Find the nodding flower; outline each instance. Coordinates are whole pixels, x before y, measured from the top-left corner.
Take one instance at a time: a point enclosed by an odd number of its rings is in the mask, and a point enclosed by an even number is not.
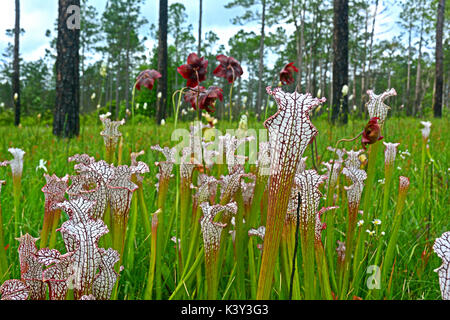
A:
[[[141,90],[141,86],[143,86],[149,89],[150,90],[152,90],[154,85],[155,80],[162,77],[162,76],[159,72],[155,70],[150,70],[148,69],[143,71],[138,75],[136,83],[136,89]]]
[[[294,82],[294,78],[293,76],[294,72],[298,72],[299,71],[297,67],[293,64],[295,63],[293,62],[286,64],[282,69],[280,73],[280,80],[281,84],[286,85],[290,84]]]
[[[226,56],[222,54],[215,57],[220,63],[218,67],[213,71],[213,74],[218,77],[222,77],[227,79],[229,83],[233,83],[238,78],[242,76],[243,72],[242,68],[239,62],[235,58]]]
[[[191,53],[187,59],[187,63],[177,68],[178,73],[185,79],[187,80],[187,87],[194,88],[198,86],[200,82],[206,81],[206,77],[208,62],[208,60],[206,60],[202,57],[198,57],[196,53]]]
[[[201,86],[198,86],[190,90],[185,93],[184,100],[188,103],[190,103],[193,109],[197,111],[197,104],[199,109],[204,110],[210,113],[215,111],[215,103],[217,99],[223,102],[223,90],[216,86],[211,86],[207,89]]]
[[[381,135],[381,130],[380,126],[378,122],[379,118],[378,117],[374,117],[369,120],[369,121],[367,125],[366,125],[362,134],[362,138],[361,140],[363,148],[366,149],[366,145],[369,144],[373,144],[378,141],[384,138]]]

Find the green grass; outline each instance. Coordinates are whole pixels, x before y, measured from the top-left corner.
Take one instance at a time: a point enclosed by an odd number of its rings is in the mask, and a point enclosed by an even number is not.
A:
[[[392,223],[398,191],[398,175],[409,177],[411,183],[403,213],[403,219],[395,252],[396,269],[392,285],[393,299],[440,299],[438,276],[433,270],[442,263],[430,247],[443,232],[450,230],[450,218],[448,183],[449,177],[449,140],[448,119],[432,120],[431,133],[429,143],[433,164],[427,159],[425,166],[425,186],[420,186],[420,171],[422,142],[420,119],[391,118],[386,121],[383,131],[384,142],[400,142],[399,151],[408,149],[411,155],[403,159],[398,155],[395,162],[387,220],[381,223]],[[21,209],[23,213],[23,232],[38,238],[42,226],[44,211],[44,195],[41,190],[45,183],[42,170],[36,171],[40,159],[47,160],[48,173],[62,177],[66,174],[74,174],[73,163],[68,163],[67,158],[78,153],[87,153],[99,160],[104,158],[103,138],[99,134],[102,129],[100,121],[88,121],[82,128],[81,135],[74,140],[56,139],[51,132],[51,127],[33,125],[20,128],[0,126],[0,162],[12,158],[7,148],[20,148],[25,151],[22,187]],[[138,159],[147,163],[151,169],[144,179],[144,195],[149,214],[157,211],[155,186],[157,169],[153,162],[162,160],[160,153],[150,150],[151,145],[174,146],[178,142],[171,142],[173,123],[169,121],[165,126],[157,126],[150,123],[136,123],[135,128],[128,124],[120,128],[124,139],[122,164],[130,164],[130,153],[145,150],[145,154]],[[143,299],[149,262],[150,242],[146,237],[143,226],[138,219],[135,242],[135,261],[133,269],[122,271],[119,286],[119,299]],[[18,245],[12,222],[14,209],[11,169],[3,166],[0,170],[0,180],[7,180],[1,191],[1,205],[3,213],[5,244],[9,246],[7,256],[11,265],[10,276],[16,279],[20,278],[17,249]],[[327,161],[334,155],[325,148],[334,145],[338,139],[355,137],[362,129],[366,122],[362,120],[350,121],[348,125],[330,128],[325,120],[312,118],[312,121],[319,130],[317,141],[319,161]],[[177,287],[174,278],[176,254],[171,241],[166,249],[162,271],[164,280],[162,298],[167,299]],[[380,153],[378,157],[375,181],[372,198],[374,202],[371,211],[371,217],[380,217],[384,186],[377,181],[384,178],[384,156]],[[229,287],[230,275],[233,270],[233,264],[226,260],[222,272],[219,287],[219,299],[226,292],[228,298],[237,297],[235,282]],[[346,228],[346,205],[342,203],[335,213],[337,221],[335,239],[344,241]],[[168,215],[175,214],[176,182],[174,177],[170,182],[165,211]],[[360,149],[360,139],[352,143],[340,145],[348,150],[353,147]],[[250,119],[248,128],[263,129],[262,124]],[[312,169],[311,151],[309,147],[303,156],[308,156],[307,169]],[[224,131],[229,125],[228,120],[219,121],[218,128]],[[421,192],[426,192],[424,211],[420,210]],[[58,235],[57,248],[65,252],[60,235]],[[369,251],[377,246],[376,238],[369,242]],[[195,292],[195,298],[205,298],[205,292]],[[188,128],[189,123],[179,122],[177,127]],[[369,220],[362,228],[374,229]],[[202,262],[200,278],[204,276],[204,267]],[[318,165],[319,173],[323,175],[322,166]],[[348,185],[345,181],[341,178],[341,185]],[[203,284],[197,288],[204,291]],[[280,298],[274,293],[271,298]],[[237,129],[237,122],[231,126]]]

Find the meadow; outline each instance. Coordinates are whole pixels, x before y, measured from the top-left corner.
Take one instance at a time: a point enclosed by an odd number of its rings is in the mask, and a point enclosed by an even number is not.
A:
[[[433,271],[443,263],[432,249],[435,240],[450,229],[449,208],[449,140],[448,119],[433,119],[427,146],[424,150],[420,119],[393,116],[385,121],[382,132],[384,138],[372,145],[363,153],[361,169],[368,170],[368,150],[378,143],[378,150],[372,188],[364,189],[359,210],[363,210],[363,201],[369,193],[368,212],[358,213],[358,222],[355,232],[361,267],[344,276],[338,264],[343,263],[336,251],[338,241],[345,242],[348,231],[349,212],[345,186],[351,185],[344,174],[339,174],[333,204],[339,208],[327,212],[322,216],[327,225],[322,234],[325,268],[319,255],[313,258],[312,271],[305,265],[307,250],[293,227],[291,243],[282,239],[280,254],[275,257],[274,275],[268,299],[441,299],[438,274]],[[146,151],[137,159],[149,165],[149,172],[145,173],[139,191],[134,193],[125,234],[125,248],[120,260],[123,270],[119,271],[118,264],[114,267],[120,275],[113,291],[112,299],[255,299],[261,259],[261,238],[249,237],[241,232],[242,225],[236,222],[234,238],[230,235],[222,236],[216,265],[203,259],[204,237],[193,227],[200,224],[188,194],[188,218],[190,228],[182,241],[195,247],[192,255],[178,250],[171,237],[179,238],[183,222],[180,213],[184,195],[180,180],[180,164],[175,164],[164,198],[160,199],[155,185],[159,168],[154,163],[165,159],[160,153],[150,148],[155,145],[174,147],[178,142],[171,139],[175,123],[170,119],[162,126],[155,125],[150,120],[134,119],[119,127],[122,137],[113,157],[116,164],[130,165],[132,152]],[[62,177],[67,174],[75,176],[74,164],[67,159],[76,154],[87,154],[97,161],[108,158],[101,133],[104,127],[96,114],[82,117],[80,136],[74,139],[60,139],[52,135],[51,128],[40,119],[27,119],[21,127],[4,126],[0,127],[0,162],[12,158],[8,148],[19,148],[25,151],[20,195],[17,209],[22,217],[19,234],[15,234],[15,206],[12,174],[9,166],[0,167],[0,180],[7,181],[1,190],[1,206],[4,242],[10,279],[21,279],[18,250],[19,242],[14,239],[27,233],[36,238],[40,237],[44,219],[45,199],[42,189],[46,183],[43,169],[39,167],[40,160],[44,159],[47,172]],[[310,144],[304,153],[306,170],[317,168],[319,174],[326,174],[325,166],[321,164],[335,158],[335,154],[327,149],[343,138],[352,138],[363,130],[368,120],[352,117],[347,125],[331,126],[324,117],[312,117],[311,121],[318,130],[316,150],[312,152]],[[396,210],[399,200],[399,176],[406,176],[410,182],[403,208],[399,213],[401,219],[388,270],[381,263],[385,261],[391,237],[397,223]],[[150,232],[153,213],[157,211],[162,200],[164,204],[165,236],[163,248],[158,248],[159,257],[154,256],[155,235]],[[399,144],[393,168],[390,190],[385,188],[386,183],[383,141]],[[373,273],[367,267],[382,265],[381,290],[367,285]],[[220,119],[215,126],[222,132],[239,127],[239,123]],[[257,222],[261,221],[267,206],[267,194],[263,194],[257,207]],[[321,195],[319,208],[330,203],[326,182],[320,186]],[[361,150],[361,138],[338,145],[347,150]],[[250,117],[245,129],[264,129],[263,123]],[[219,179],[226,169],[216,164],[207,172]],[[292,244],[298,244],[296,269],[292,274]],[[57,231],[55,246],[61,253],[65,252],[64,241]],[[193,172],[192,185],[199,185],[198,176],[206,167],[198,168]],[[189,130],[190,122],[179,118],[178,127]],[[245,172],[255,172],[256,164],[245,163]],[[243,196],[238,194],[231,197],[241,208]],[[160,266],[155,276],[152,271],[151,262]],[[62,214],[59,226],[67,219],[67,214]],[[243,214],[247,217],[251,209],[246,209]],[[107,246],[107,240],[99,243]],[[243,241],[239,247],[235,241]]]

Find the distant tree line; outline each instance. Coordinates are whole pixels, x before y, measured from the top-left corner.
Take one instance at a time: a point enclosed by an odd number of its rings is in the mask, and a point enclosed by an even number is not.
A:
[[[218,53],[232,56],[242,63],[246,76],[236,82],[233,92],[233,116],[248,112],[262,119],[267,104],[271,109],[272,103],[264,92],[265,85],[278,85],[278,73],[287,62],[294,62],[298,70],[296,81],[289,88],[326,97],[329,107],[343,101],[338,112],[364,114],[367,89],[374,89],[377,93],[393,86],[399,94],[389,102],[395,112],[415,116],[423,116],[434,111],[434,116],[442,116],[442,108],[448,107],[450,70],[449,39],[449,9],[444,0],[402,0],[400,4],[401,13],[394,29],[402,30],[393,37],[380,41],[375,26],[385,17],[392,14],[392,3],[379,0],[226,0],[222,10],[238,8],[240,13],[230,23],[243,27],[228,42],[228,50],[219,44],[219,35],[202,22],[202,16],[210,10],[210,2],[198,0],[198,32],[188,22],[185,4],[173,3],[169,6],[166,0],[161,0],[160,21],[147,21],[143,7],[145,0],[109,0],[101,15],[89,0],[59,0],[59,6],[63,9],[70,5],[79,4],[81,9],[81,27],[77,35],[79,58],[72,60],[59,60],[63,24],[55,22],[55,30],[48,30],[46,34],[51,45],[45,56],[35,61],[20,60],[20,34],[27,31],[20,28],[20,1],[16,0],[16,26],[6,31],[13,41],[2,53],[0,69],[0,111],[13,110],[15,124],[19,125],[21,115],[43,114],[52,117],[58,104],[58,87],[62,81],[57,67],[71,69],[67,64],[78,62],[79,80],[73,80],[78,88],[79,112],[91,112],[99,108],[109,111],[117,118],[126,117],[130,108],[136,75],[144,69],[156,69],[164,76],[157,81],[157,89],[136,91],[135,101],[139,106],[136,113],[159,120],[172,116],[172,93],[184,85],[184,81],[175,69],[185,62],[189,53],[195,52],[209,60],[207,80],[204,85],[217,85],[227,93],[230,85],[225,79],[212,77]],[[225,117],[227,99],[217,103],[215,117]],[[249,23],[258,23],[259,31],[255,33],[244,27]],[[347,45],[332,45],[336,38],[346,40]],[[157,45],[149,49],[144,45],[149,38]],[[340,90],[344,84],[350,89],[344,98]],[[348,66],[336,65],[337,61],[345,62]],[[268,60],[276,62],[272,68]],[[159,91],[164,97],[158,98]],[[187,103],[183,108],[189,110]]]

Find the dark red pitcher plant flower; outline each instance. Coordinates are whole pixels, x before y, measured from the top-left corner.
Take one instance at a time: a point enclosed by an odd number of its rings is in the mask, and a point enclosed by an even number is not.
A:
[[[223,102],[223,90],[216,86],[212,86],[207,89],[202,86],[198,86],[192,90],[190,90],[185,93],[184,100],[191,105],[194,110],[205,110],[210,113],[215,111],[215,103],[217,99]],[[198,109],[196,108],[198,104]]]
[[[226,56],[222,54],[216,57],[220,64],[213,72],[214,76],[226,78],[230,84],[230,90],[229,99],[230,97],[229,106],[229,118],[231,123],[232,117],[232,95],[233,85],[236,79],[242,76],[243,72],[242,68],[239,62],[235,58]]]
[[[235,82],[234,81],[238,78],[242,76],[243,70],[239,62],[235,58],[226,56],[222,54],[215,57],[220,63],[213,72],[214,75],[218,77],[226,78],[230,84]]]
[[[361,138],[362,145],[365,149],[367,144],[372,144],[384,138],[381,135],[381,130],[380,126],[378,122],[379,118],[378,117],[374,117],[369,120],[369,121],[367,125],[366,125],[362,134],[362,140]]]
[[[208,64],[208,60],[206,60],[202,57],[198,57],[196,53],[191,53],[187,59],[187,64],[182,65],[176,69],[183,78],[187,80],[187,86],[193,88],[197,87],[199,83],[205,81],[206,79],[207,68]]]
[[[162,75],[157,71],[148,69],[143,71],[138,75],[136,82],[136,88],[141,91],[141,86],[147,87],[150,90],[152,90],[154,85],[155,80],[162,77]]]
[[[293,64],[295,63],[293,62],[286,64],[283,68],[280,73],[280,80],[282,84],[286,85],[290,84],[294,82],[294,78],[293,76],[294,72],[298,72],[299,71],[297,67]]]

